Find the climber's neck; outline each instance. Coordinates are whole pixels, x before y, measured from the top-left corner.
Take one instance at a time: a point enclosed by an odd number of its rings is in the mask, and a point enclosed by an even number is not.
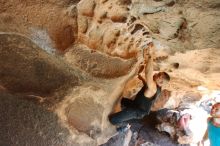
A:
[[[216,127],[220,127],[220,118],[213,118],[213,123]]]

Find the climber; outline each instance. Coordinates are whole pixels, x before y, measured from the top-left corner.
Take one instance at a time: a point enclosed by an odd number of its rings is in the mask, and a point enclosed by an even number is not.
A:
[[[208,135],[210,142],[210,146],[219,146],[220,144],[220,135],[219,137],[220,133],[220,103],[217,103],[213,105],[211,112],[211,118],[208,119]]]
[[[115,125],[118,125],[123,124],[129,121],[129,120],[138,119],[142,119],[144,116],[148,115],[155,100],[160,96],[161,92],[161,87],[165,81],[169,81],[170,79],[170,78],[168,74],[164,72],[159,72],[161,73],[157,73],[153,76],[153,80],[156,84],[156,93],[151,97],[147,97],[146,94],[145,94],[148,89],[146,82],[141,76],[140,74],[138,75],[139,79],[143,82],[144,85],[140,91],[139,91],[134,100],[131,100],[126,98],[122,98],[121,102],[122,108],[123,106],[122,111],[112,114],[109,117],[110,122]]]

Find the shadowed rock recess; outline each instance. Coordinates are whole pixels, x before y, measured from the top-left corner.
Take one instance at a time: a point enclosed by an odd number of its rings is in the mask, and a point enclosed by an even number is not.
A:
[[[142,146],[146,145],[165,146],[179,146],[205,142],[205,138],[209,108],[206,104],[211,99],[217,101],[220,97],[220,0],[214,0],[80,0],[34,0],[16,1],[0,0],[0,146],[96,146],[100,145],[107,146]],[[170,77],[170,81],[162,86],[162,93],[152,106],[150,115],[141,120],[129,121],[130,125],[117,131],[115,126],[110,123],[108,118],[110,114],[122,110],[120,102],[122,98],[134,99],[139,90],[143,87],[142,81],[138,78],[138,74],[142,76],[147,83],[149,95],[152,95],[155,91],[153,75],[159,72],[166,72]],[[190,134],[183,133],[178,125],[178,117],[186,113],[192,116],[188,126]]]

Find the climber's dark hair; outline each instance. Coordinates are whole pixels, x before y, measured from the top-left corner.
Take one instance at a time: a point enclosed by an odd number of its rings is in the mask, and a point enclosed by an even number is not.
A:
[[[155,82],[156,80],[159,76],[163,76],[163,79],[167,81],[170,81],[170,76],[165,72],[161,72],[154,74],[153,79]]]

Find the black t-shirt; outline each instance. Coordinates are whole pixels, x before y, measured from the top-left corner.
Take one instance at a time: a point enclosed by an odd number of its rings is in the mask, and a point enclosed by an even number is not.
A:
[[[154,96],[150,98],[146,97],[145,98],[144,92],[147,87],[145,86],[147,85],[143,86],[141,90],[140,90],[136,96],[135,100],[134,101],[135,106],[148,113],[150,112],[151,107],[157,98],[159,96],[160,96],[161,91],[161,87],[157,86],[157,90]]]

